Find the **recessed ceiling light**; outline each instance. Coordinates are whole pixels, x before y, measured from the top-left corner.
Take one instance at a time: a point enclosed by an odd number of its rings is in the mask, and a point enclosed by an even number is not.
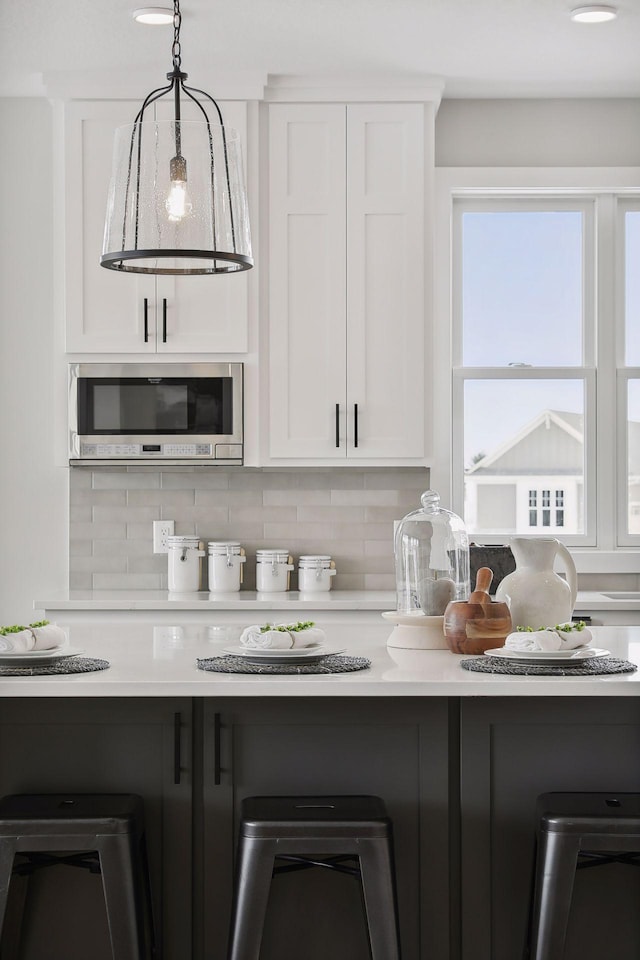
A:
[[[591,5],[589,6],[583,6],[576,8],[571,11],[571,19],[576,22],[587,23],[599,23],[614,20],[617,16],[617,8],[606,5]]]
[[[169,8],[157,7],[148,7],[134,10],[132,14],[133,18],[138,22],[155,25],[164,25],[173,23],[174,15],[173,10]]]

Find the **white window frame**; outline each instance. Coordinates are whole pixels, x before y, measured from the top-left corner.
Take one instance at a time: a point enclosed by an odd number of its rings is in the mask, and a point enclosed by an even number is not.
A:
[[[462,434],[461,408],[456,398],[454,366],[452,254],[453,234],[453,200],[458,197],[490,200],[495,197],[534,198],[556,197],[597,202],[595,315],[611,319],[611,324],[600,322],[592,345],[597,363],[597,390],[595,369],[561,368],[562,375],[587,374],[585,403],[595,404],[596,415],[592,422],[593,437],[584,438],[592,453],[584,482],[596,485],[595,517],[586,516],[589,539],[571,548],[580,573],[640,573],[640,553],[618,535],[620,512],[620,465],[624,458],[620,445],[620,431],[626,428],[626,415],[621,417],[622,380],[640,372],[626,367],[620,375],[619,352],[624,319],[621,304],[621,262],[617,207],[621,201],[640,202],[640,167],[602,168],[442,168],[435,172],[435,259],[433,350],[433,382],[435,402],[434,449],[430,483],[457,513],[461,511],[463,480],[461,457],[454,461],[454,435]],[[544,378],[554,376],[552,368],[527,368]],[[481,368],[468,368],[476,377]],[[557,531],[568,545],[571,539]],[[585,359],[590,345],[585,341]],[[477,537],[486,543],[490,538]],[[504,543],[504,537],[493,538]]]
[[[616,355],[617,381],[617,519],[619,534],[618,543],[623,546],[636,546],[640,544],[640,535],[628,533],[629,506],[628,501],[628,385],[631,380],[640,380],[640,367],[626,366],[625,349],[626,308],[625,297],[625,215],[627,211],[640,212],[640,197],[618,196],[616,206],[616,247],[619,252],[616,264],[616,285],[619,292],[616,324],[618,333]]]

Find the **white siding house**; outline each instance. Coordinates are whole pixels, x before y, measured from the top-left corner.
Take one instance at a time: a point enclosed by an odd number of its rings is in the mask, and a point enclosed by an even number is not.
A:
[[[545,409],[518,433],[492,452],[482,457],[465,472],[465,518],[470,531],[479,532],[528,534],[538,532],[581,533],[583,521],[584,461],[583,417],[577,414]]]
[[[551,533],[579,534],[583,532],[584,478],[584,444],[583,417],[578,414],[547,409],[530,421],[515,435],[492,452],[481,457],[465,471],[465,518],[469,531],[476,533],[518,534]],[[629,533],[640,533],[640,422],[630,421],[628,427],[629,503]]]

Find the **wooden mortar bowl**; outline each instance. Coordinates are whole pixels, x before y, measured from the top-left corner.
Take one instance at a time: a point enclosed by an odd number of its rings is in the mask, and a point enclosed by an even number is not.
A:
[[[451,601],[447,606],[444,616],[444,633],[451,652],[461,654],[481,654],[486,650],[504,646],[507,635],[512,632],[512,622],[507,603],[496,601],[485,603],[466,601]]]

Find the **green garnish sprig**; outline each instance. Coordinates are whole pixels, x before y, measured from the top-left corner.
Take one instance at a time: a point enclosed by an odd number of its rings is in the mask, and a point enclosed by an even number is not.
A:
[[[270,631],[289,632],[300,632],[314,626],[314,621],[298,621],[296,624],[278,625],[266,624],[259,629],[262,634]]]
[[[580,632],[584,630],[586,626],[586,622],[581,620],[574,623],[570,623],[558,624],[553,627],[549,627],[541,626],[537,628],[534,628],[530,626],[516,626],[516,632],[537,632],[546,630],[551,631],[555,630],[565,633],[574,632]]]
[[[36,628],[45,626],[49,624],[49,620],[44,620],[32,623],[27,626],[23,625],[13,625],[4,627],[0,627],[0,635],[6,635],[18,633],[30,628]]]

